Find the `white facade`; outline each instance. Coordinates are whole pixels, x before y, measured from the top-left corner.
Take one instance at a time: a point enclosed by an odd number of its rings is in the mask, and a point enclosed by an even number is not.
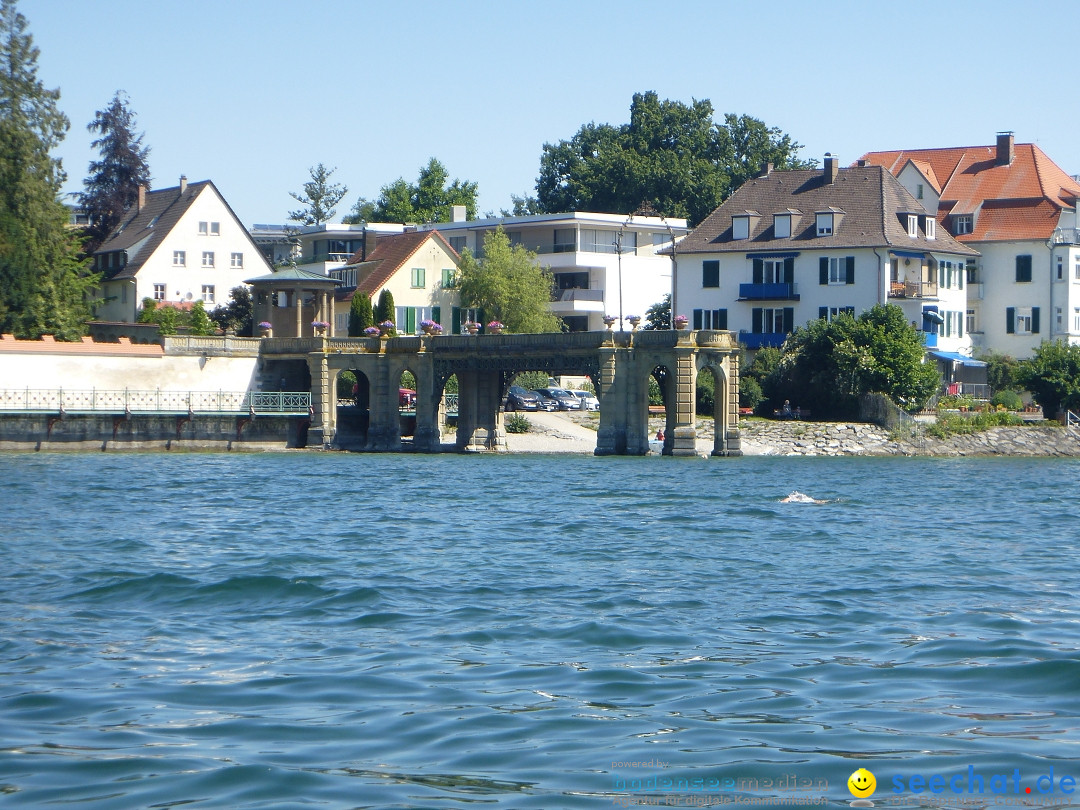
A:
[[[297,265],[307,271],[329,276],[331,271],[342,268],[355,253],[366,250],[369,254],[374,251],[379,236],[405,232],[405,225],[389,223],[346,224],[338,223],[323,223],[318,225],[300,227],[292,237],[297,245]]]
[[[155,219],[145,224],[137,215],[125,228],[140,229],[139,233],[127,233],[126,238],[137,240],[123,250],[110,250],[111,239],[95,257],[106,277],[91,299],[97,319],[107,321],[134,322],[145,298],[161,303],[184,304],[202,300],[207,311],[227,304],[232,288],[244,285],[245,279],[271,272],[271,268],[247,232],[211,183],[204,183],[162,239],[154,240],[155,230],[165,226]],[[152,194],[183,196],[181,188],[159,191]],[[137,262],[139,266],[133,274],[125,273],[125,268]],[[143,250],[152,251],[143,257]]]
[[[550,310],[564,320],[571,331],[592,331],[604,329],[603,316],[614,316],[616,329],[630,328],[627,318],[633,315],[644,317],[648,309],[672,293],[672,258],[658,253],[687,233],[686,219],[666,219],[662,217],[575,212],[563,214],[523,216],[423,225],[422,229],[439,230],[457,252],[467,249],[477,256],[482,256],[484,239],[501,225],[512,245],[519,244],[536,253],[539,266],[550,268],[556,283]]]

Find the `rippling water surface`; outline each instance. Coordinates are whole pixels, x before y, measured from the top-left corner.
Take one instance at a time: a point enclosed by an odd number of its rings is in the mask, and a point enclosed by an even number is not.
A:
[[[0,482],[6,506],[0,528],[0,806],[195,807],[588,807],[637,800],[638,779],[813,779],[832,805],[848,804],[847,775],[861,765],[877,774],[879,800],[899,774],[1020,773],[1026,786],[1050,769],[1080,777],[1080,605],[1076,596],[1080,514],[1080,462],[1041,460],[757,459],[281,455],[0,455]],[[835,501],[819,506],[777,503],[792,488]]]

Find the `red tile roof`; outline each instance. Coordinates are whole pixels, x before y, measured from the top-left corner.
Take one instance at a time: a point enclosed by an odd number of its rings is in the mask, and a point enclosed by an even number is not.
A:
[[[350,258],[347,265],[367,265],[360,270],[356,291],[365,292],[372,296],[388,283],[395,273],[403,267],[428,239],[436,239],[457,262],[459,256],[439,231],[417,231],[379,236],[375,248],[367,257],[366,261],[361,261],[360,250]],[[339,300],[347,301],[352,299],[352,291],[343,294]]]
[[[910,160],[925,174],[924,164],[942,184],[938,217],[943,220],[949,215],[977,213],[975,232],[957,237],[962,242],[999,240],[1048,239],[1058,225],[1058,215],[1062,208],[1072,208],[1080,194],[1080,184],[1054,163],[1037,145],[1029,144],[1014,144],[1012,162],[1006,165],[997,164],[997,146],[983,146],[873,152],[865,154],[861,159],[886,168],[896,176]]]

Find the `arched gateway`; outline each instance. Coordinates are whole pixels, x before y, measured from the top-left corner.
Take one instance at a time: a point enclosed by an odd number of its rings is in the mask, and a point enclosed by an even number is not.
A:
[[[648,451],[649,377],[658,369],[663,369],[666,417],[664,454],[695,455],[695,394],[697,374],[712,374],[715,385],[715,432],[712,455],[741,456],[738,426],[739,348],[729,331],[648,331],[510,335],[458,335],[387,338],[267,338],[261,343],[264,360],[305,361],[310,374],[313,412],[308,442],[373,452],[396,452],[403,449],[400,382],[403,371],[410,370],[416,382],[415,423],[411,445],[416,452],[438,452],[444,448],[441,411],[445,381],[456,374],[459,389],[457,427],[452,446],[461,451],[505,451],[502,404],[510,383],[522,370],[591,377],[601,405],[596,455],[643,455]],[[364,380],[364,433],[350,442],[338,441],[337,377],[345,370]]]

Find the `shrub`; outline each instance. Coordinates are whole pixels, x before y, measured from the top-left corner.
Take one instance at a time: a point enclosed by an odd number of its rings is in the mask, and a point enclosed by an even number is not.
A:
[[[518,434],[526,433],[530,431],[532,427],[531,422],[523,415],[516,413],[506,415],[504,422],[504,426],[507,433]]]
[[[991,404],[995,406],[1002,406],[1008,410],[1013,411],[1017,411],[1023,409],[1023,404],[1022,399],[1019,393],[1013,390],[1005,389],[1007,390],[998,391],[991,400]]]

